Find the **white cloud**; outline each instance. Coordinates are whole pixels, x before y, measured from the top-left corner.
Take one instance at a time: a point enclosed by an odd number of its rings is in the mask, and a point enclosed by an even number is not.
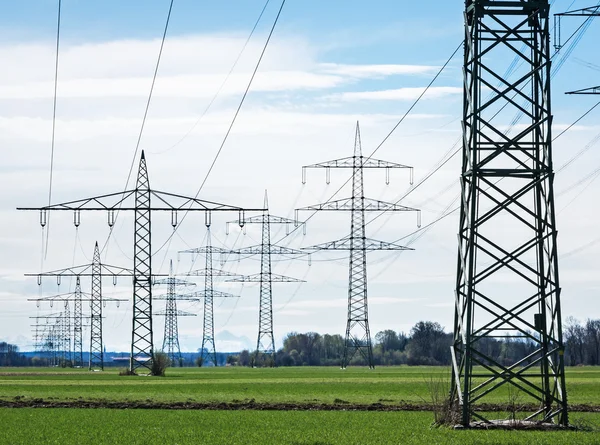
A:
[[[348,102],[361,101],[385,101],[408,100],[415,100],[422,94],[425,89],[424,87],[409,87],[404,88],[374,91],[350,92],[345,92],[327,96],[328,99]],[[432,99],[455,95],[462,95],[462,88],[458,87],[431,87],[423,97],[425,99]]]
[[[358,78],[364,78],[383,77],[395,75],[405,75],[428,74],[440,68],[436,66],[418,65],[384,64],[376,65],[352,65],[328,63],[326,64],[321,64],[321,70],[326,73],[353,77]]]

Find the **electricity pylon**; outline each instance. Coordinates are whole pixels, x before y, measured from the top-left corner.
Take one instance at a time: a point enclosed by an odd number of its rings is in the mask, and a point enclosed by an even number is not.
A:
[[[72,364],[71,357],[71,317],[68,301],[64,300],[64,310],[59,313],[48,314],[43,316],[29,317],[37,321],[33,326],[35,329],[35,346],[36,350],[49,356],[51,366],[65,365]],[[45,324],[41,324],[39,320],[45,320]]]
[[[526,413],[526,419],[568,425],[564,367],[558,258],[556,241],[557,229],[555,217],[550,95],[551,65],[549,20],[550,8],[548,0],[510,1],[467,0],[465,14],[463,148],[461,184],[462,192],[456,281],[454,335],[452,350],[453,373],[450,398],[462,425],[467,427],[474,422],[490,423],[481,406],[509,388],[522,393],[537,405],[537,409]],[[520,339],[535,346],[535,351],[512,359],[497,360],[487,351],[488,340],[496,338]],[[492,124],[492,120],[510,116],[516,112],[523,112],[527,121],[518,134],[512,136],[504,126]],[[513,56],[520,62],[510,80],[499,76]]]
[[[271,357],[273,367],[275,363],[275,348],[273,328],[273,306],[272,283],[300,283],[306,281],[272,273],[272,255],[306,255],[306,252],[272,244],[270,238],[270,228],[271,224],[299,225],[299,221],[281,217],[269,215],[267,193],[265,190],[264,201],[264,210],[262,215],[246,219],[245,224],[260,224],[262,231],[261,245],[234,250],[231,254],[242,255],[250,255],[261,254],[261,273],[228,279],[229,282],[260,282],[259,305],[259,319],[257,344],[252,363],[256,364],[260,353]]]
[[[80,225],[80,212],[85,211],[108,211],[108,226],[113,227],[115,220],[115,212],[134,212],[134,265],[132,337],[130,364],[129,371],[134,372],[139,369],[145,369],[150,375],[152,371],[153,347],[152,302],[152,271],[151,214],[156,211],[171,212],[171,225],[176,228],[178,212],[204,212],[206,221],[210,221],[212,212],[238,212],[243,225],[245,211],[260,211],[264,209],[246,209],[180,195],[150,189],[149,176],[144,152],[142,150],[135,189],[40,207],[24,207],[17,210],[40,210],[40,225],[45,228],[48,211],[74,211],[74,223],[76,227]]]
[[[60,286],[62,277],[76,277],[76,286],[80,284],[80,277],[91,277],[91,293],[88,300],[90,304],[91,311],[90,318],[91,327],[90,332],[90,345],[89,370],[97,369],[104,370],[104,355],[102,325],[103,316],[102,311],[106,301],[116,301],[118,306],[120,301],[126,301],[119,299],[102,297],[102,277],[107,275],[113,277],[113,285],[117,285],[117,276],[131,276],[133,271],[123,268],[104,264],[100,262],[100,256],[97,242],[96,241],[92,263],[63,269],[35,274],[25,274],[25,276],[38,276],[38,285],[42,285],[42,277],[56,277],[58,286]],[[75,298],[76,304],[76,319],[81,319],[82,314],[81,309],[81,303],[77,304],[77,298]],[[53,297],[35,299],[35,301],[59,301],[61,296],[58,295]],[[80,329],[80,322],[77,327]]]
[[[173,272],[173,265],[171,259],[169,278],[157,280],[153,283],[156,285],[167,284],[167,289],[165,310],[156,312],[155,315],[165,315],[165,325],[162,351],[166,352],[172,364],[182,366],[182,359],[178,335],[178,317],[183,316],[195,316],[195,314],[178,310],[177,307],[176,288],[183,287],[195,286],[195,283],[190,282],[176,278]]]
[[[83,361],[83,315],[82,292],[81,288],[80,277],[77,276],[74,294],[73,335],[73,345],[74,355],[73,366],[77,368],[81,368],[84,366]]]
[[[595,17],[600,17],[600,5],[584,8],[557,14],[554,15],[555,26],[554,27],[555,49],[559,51],[562,47],[561,34],[561,21],[562,17],[587,17],[588,20]],[[565,94],[574,95],[600,95],[600,85],[594,87],[586,88],[568,92]]]
[[[202,366],[208,358],[210,359],[215,367],[218,366],[216,352],[214,329],[214,298],[237,298],[238,296],[227,293],[214,290],[213,276],[232,277],[237,275],[213,268],[213,253],[224,254],[228,252],[226,249],[212,246],[211,241],[210,225],[207,225],[207,242],[206,246],[182,251],[178,253],[205,254],[205,269],[191,272],[187,276],[204,276],[205,280],[204,292],[196,292],[195,298],[203,300],[203,332],[201,350],[200,349],[201,357],[200,365]]]
[[[420,213],[417,209],[367,198],[364,195],[364,169],[386,168],[386,183],[389,183],[389,169],[409,169],[412,184],[412,167],[390,162],[363,157],[362,151],[359,125],[357,121],[354,148],[354,156],[303,167],[303,184],[306,179],[305,172],[306,168],[324,168],[326,172],[326,180],[329,184],[329,173],[331,168],[341,168],[352,169],[352,197],[301,208],[297,210],[328,211],[351,211],[350,235],[339,240],[304,248],[312,251],[329,250],[342,250],[349,251],[349,278],[347,322],[343,357],[341,367],[346,368],[358,350],[370,368],[374,368],[371,338],[368,317],[367,284],[367,252],[378,250],[413,250],[404,246],[366,238],[365,221],[365,211],[417,212],[420,225]]]
[[[66,303],[67,305],[70,300],[74,302],[73,321],[73,367],[83,367],[83,343],[82,339],[83,327],[82,294],[80,281],[80,277],[77,277],[74,292],[50,297],[45,297],[34,299],[28,299],[28,301],[36,301],[39,308],[41,302],[48,301],[52,305],[54,301],[61,301]]]

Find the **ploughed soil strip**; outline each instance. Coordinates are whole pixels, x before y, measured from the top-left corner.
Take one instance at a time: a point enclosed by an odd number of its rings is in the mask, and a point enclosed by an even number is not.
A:
[[[138,401],[77,400],[70,400],[62,401],[37,399],[24,399],[16,396],[13,400],[0,400],[0,408],[79,408],[96,409],[100,408],[115,409],[152,409],[175,410],[246,410],[269,411],[380,411],[385,412],[408,411],[433,411],[433,405],[426,403],[420,403],[402,402],[394,404],[383,403],[359,404],[346,402],[326,403],[280,403],[258,402],[251,400],[224,402],[170,402]],[[585,412],[600,413],[600,405],[579,404],[569,406],[570,412]],[[480,410],[488,412],[506,412],[508,407],[504,404],[482,404],[478,406]],[[520,407],[520,411],[535,411],[538,405],[524,405]]]

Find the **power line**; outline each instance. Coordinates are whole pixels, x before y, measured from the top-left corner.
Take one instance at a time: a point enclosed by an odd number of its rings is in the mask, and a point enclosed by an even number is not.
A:
[[[242,56],[256,29],[261,20],[264,13],[270,1],[271,0],[267,0],[264,5],[255,23],[242,48],[229,71],[216,92],[202,113],[190,129],[174,144],[170,147],[162,151],[153,152],[156,154],[162,154],[167,152],[178,146],[182,142],[191,134],[210,109],[232,74]]]
[[[194,197],[196,199],[202,190],[218,159],[226,143],[248,94],[261,63],[275,29],[286,1],[287,0],[282,0],[282,2],[269,33],[257,62],[238,106],[231,121],[227,131],[213,160],[206,175]],[[165,242],[160,247],[157,251],[158,252],[164,248],[169,243],[173,236],[186,218],[189,212],[187,209],[183,215],[178,225],[174,228],[173,232]]]
[[[364,162],[369,161],[391,136],[407,117],[420,101],[439,77],[463,45],[463,42],[460,43],[433,78],[418,97],[412,104],[381,142],[368,157],[365,158]],[[351,181],[352,177],[350,177],[340,186],[328,200],[323,203],[324,204],[328,203]],[[276,244],[280,242],[298,230],[299,226],[294,228],[291,232],[276,242]],[[317,211],[313,211],[303,222],[307,222],[316,215]]]
[[[48,205],[51,205],[54,160],[55,144],[56,115],[57,105],[57,90],[58,80],[59,58],[60,38],[61,16],[61,0],[58,0],[57,26],[56,41],[55,67],[54,76],[53,114],[52,121],[51,150],[49,184]],[[48,251],[50,220],[48,216],[47,223],[44,258],[47,257]]]
[[[138,136],[134,153],[124,189],[127,190],[131,177],[139,149],[147,117],[153,94],[153,92],[159,68],[171,16],[174,0],[171,0],[170,3],[164,28],[159,51],[154,71],[150,89],[140,129]],[[101,251],[102,253],[107,245],[112,235],[119,214],[120,206],[115,215],[115,223],[111,227],[107,238]]]

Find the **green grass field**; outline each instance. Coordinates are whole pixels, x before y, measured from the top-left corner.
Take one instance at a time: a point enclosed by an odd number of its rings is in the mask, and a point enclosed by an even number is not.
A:
[[[312,402],[333,403],[336,399],[354,403],[368,404],[372,403],[425,402],[430,401],[429,388],[431,380],[448,379],[449,368],[433,367],[380,367],[374,370],[363,368],[349,368],[343,371],[335,367],[325,368],[304,367],[299,368],[250,369],[246,368],[169,368],[165,378],[147,377],[128,377],[118,376],[118,370],[112,369],[91,373],[86,370],[39,369],[34,371],[15,368],[0,370],[0,399],[11,399],[15,397],[60,400],[75,400],[81,397],[87,400],[181,402],[187,401],[202,402],[222,401],[226,402],[253,399],[259,402]],[[570,404],[600,404],[600,369],[583,367],[568,370],[567,379]],[[488,401],[500,403],[506,402],[508,396],[500,390]]]
[[[600,434],[588,432],[557,432],[459,431],[431,428],[431,415],[427,413],[352,412],[192,411],[81,409],[0,409],[0,413],[3,423],[1,443],[14,445],[49,444],[125,444],[129,445],[166,444],[246,444],[277,445],[281,444],[324,445],[368,445],[375,444],[442,445],[506,444],[517,445],[597,445],[600,441]],[[579,415],[578,418],[593,418],[595,415]]]
[[[206,443],[251,444],[494,444],[600,444],[600,432],[545,432],[455,431],[443,428],[431,428],[433,414],[428,412],[308,411],[242,411],[42,408],[1,408],[0,413],[4,427],[0,433],[0,444],[75,444],[88,443],[153,444],[202,444]],[[448,378],[449,369],[436,367],[382,367],[374,370],[362,368],[287,368],[265,369],[233,368],[168,368],[166,377],[123,377],[114,369],[91,373],[85,370],[41,369],[0,369],[0,401],[18,400],[75,401],[79,400],[143,402],[232,402],[250,400],[268,403],[337,403],[341,401],[356,404],[415,402],[430,402],[429,381]],[[570,403],[600,405],[600,368],[575,368],[568,370],[567,379]],[[600,426],[600,413],[572,413],[572,422]],[[499,393],[495,396],[498,403],[507,402],[506,394]]]

